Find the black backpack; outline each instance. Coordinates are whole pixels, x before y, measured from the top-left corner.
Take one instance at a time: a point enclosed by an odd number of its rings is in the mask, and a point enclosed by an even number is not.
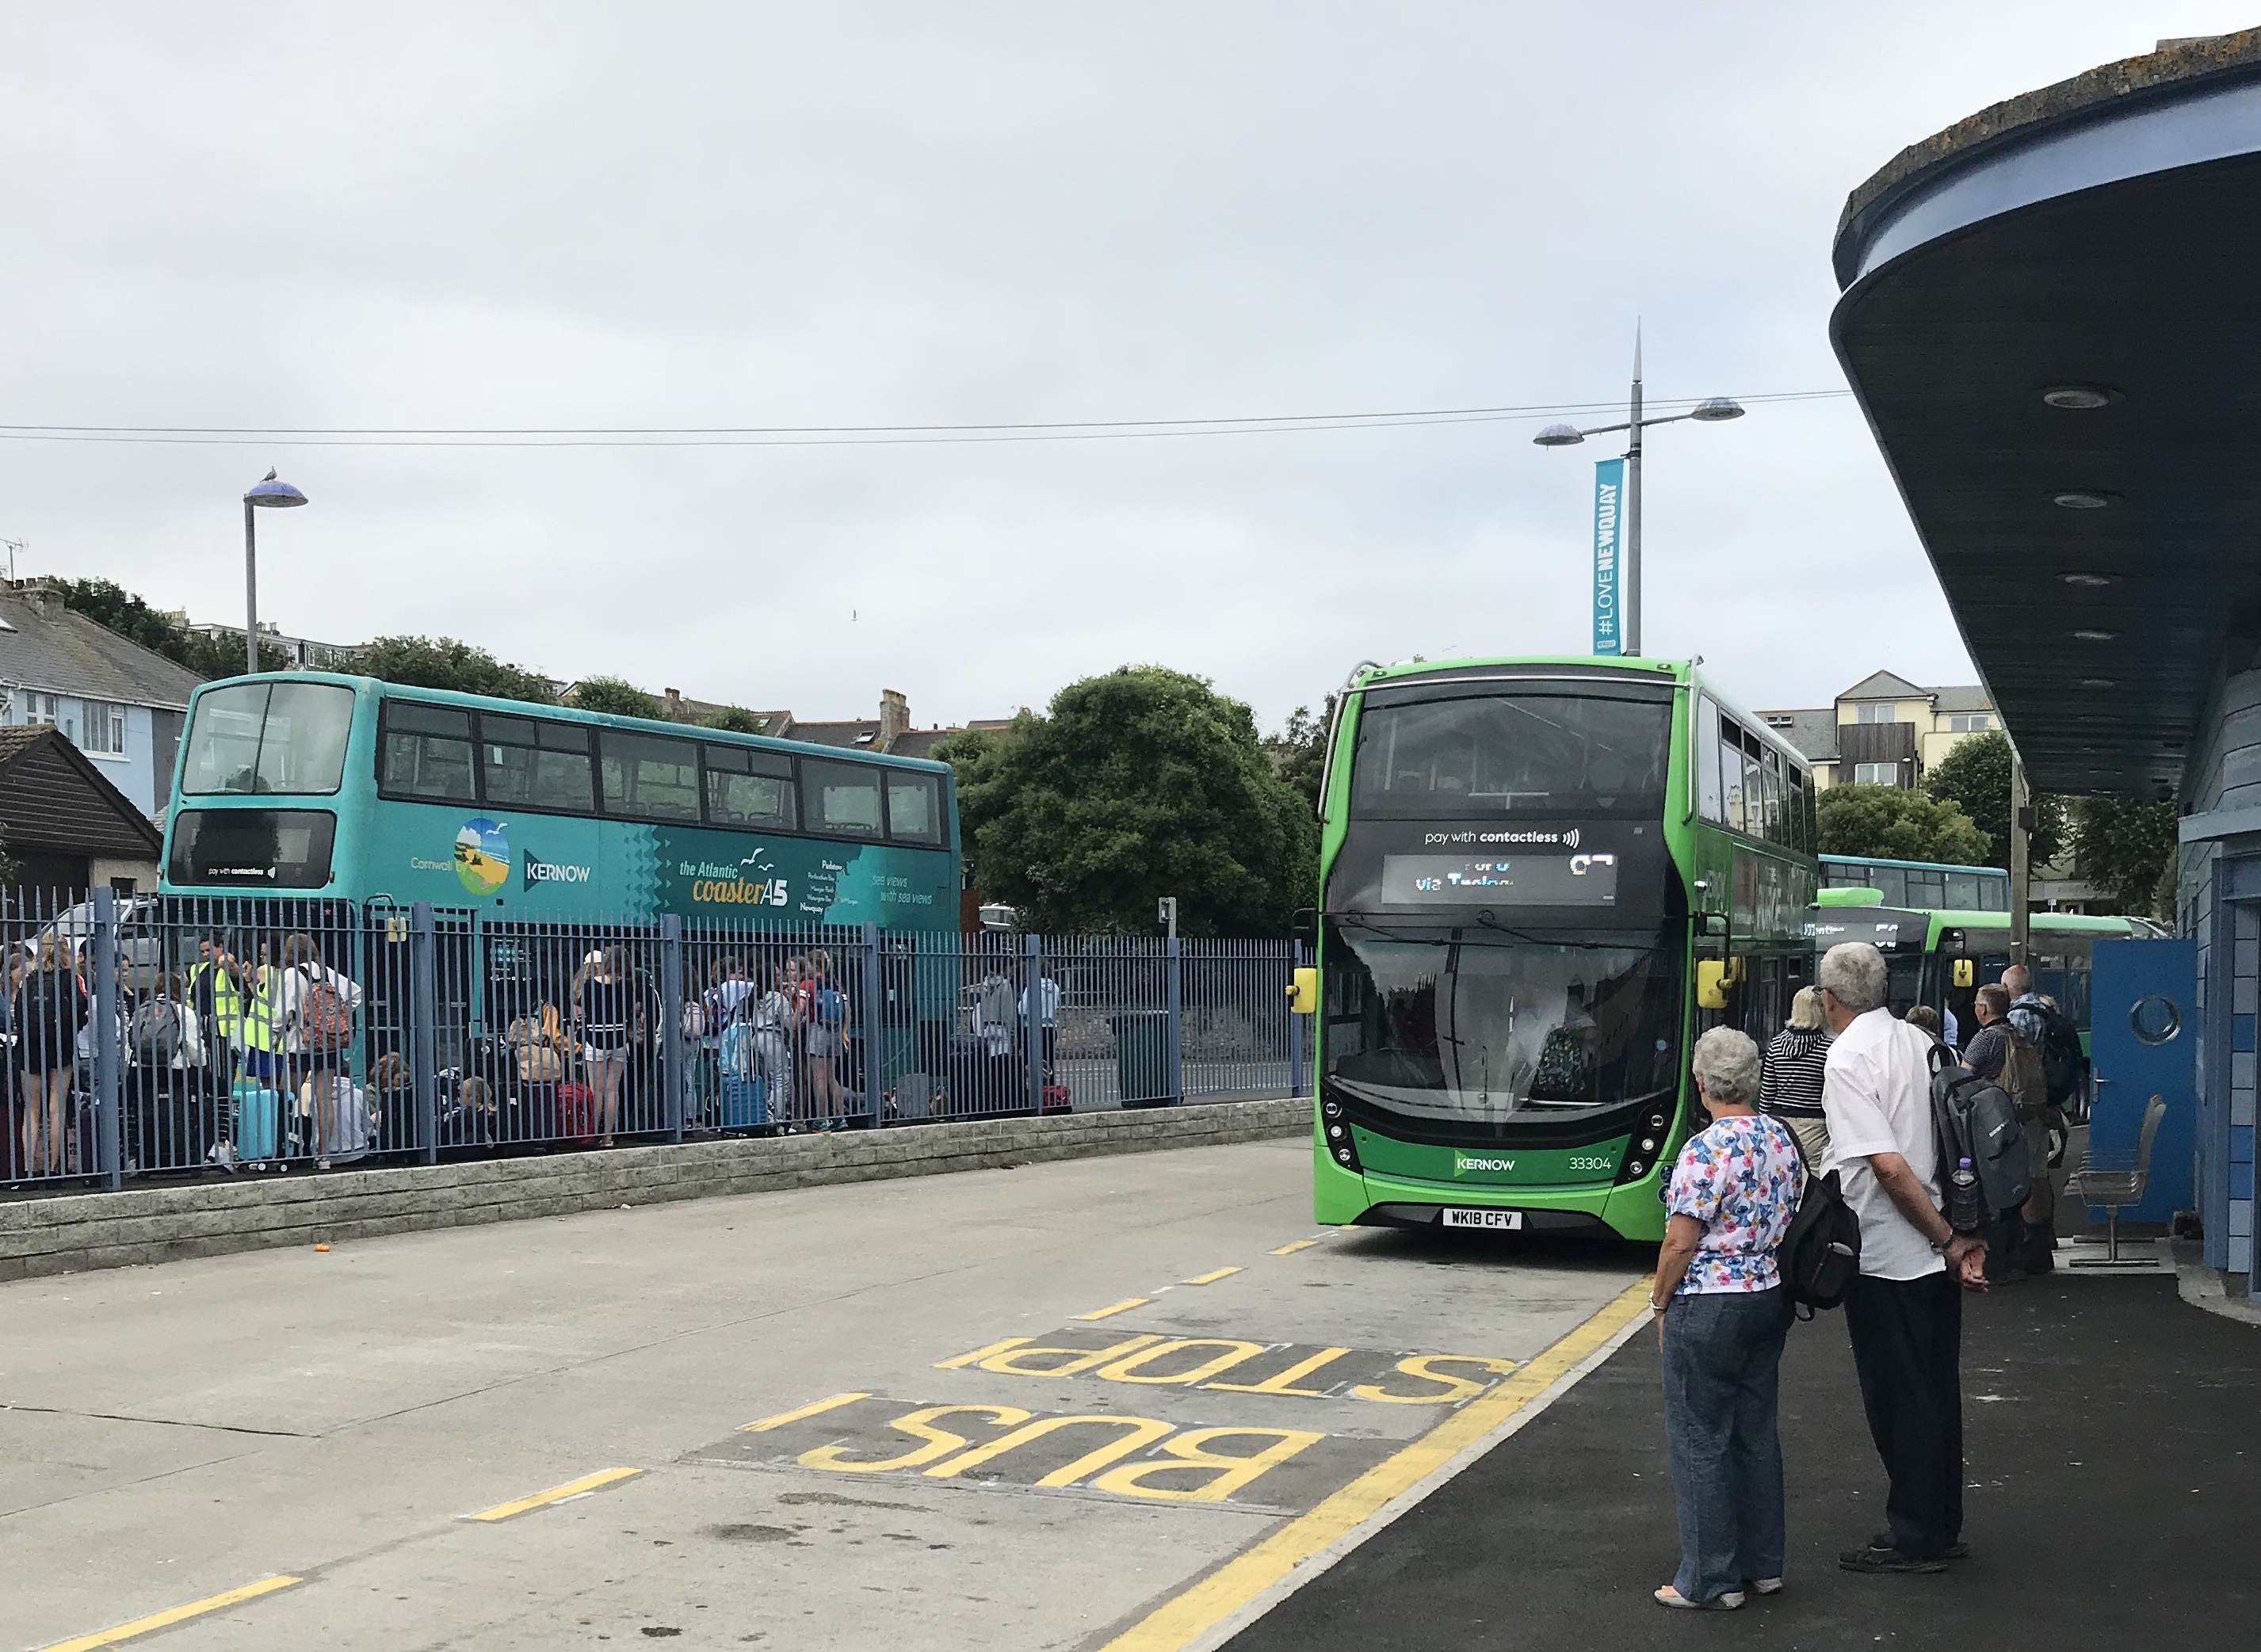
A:
[[[1992,1080],[1982,1078],[1955,1063],[1942,1047],[1934,1049],[1930,1096],[1937,1139],[1938,1170],[1942,1195],[1960,1158],[1970,1159],[1988,1221],[2016,1212],[2032,1193],[2032,1175],[2025,1134],[2012,1098]]]
[[[1777,1253],[1778,1264],[1796,1318],[1811,1319],[1817,1311],[1833,1309],[1842,1304],[1858,1274],[1861,1241],[1859,1219],[1845,1201],[1836,1170],[1820,1176],[1805,1159],[1803,1146],[1798,1144],[1799,1157],[1806,1170],[1800,1202]]]
[[[2027,1015],[2042,1023],[2041,1036],[2029,1040],[2041,1058],[2047,1096],[2051,1104],[2062,1104],[2078,1086],[2085,1060],[2077,1029],[2064,1012],[2035,1001],[2013,1005],[2013,1024]]]

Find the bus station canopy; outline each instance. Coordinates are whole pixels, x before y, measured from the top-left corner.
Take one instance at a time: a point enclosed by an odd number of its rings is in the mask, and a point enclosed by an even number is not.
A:
[[[2164,796],[2180,777],[2219,675],[2250,667],[2261,643],[2261,319],[2252,284],[2261,264],[2261,29],[2177,43],[1985,110],[1905,152],[1850,196],[1834,247],[1841,295],[1832,338],[1939,576],[1964,640],[2040,790]],[[1848,593],[1863,577],[1841,569]]]

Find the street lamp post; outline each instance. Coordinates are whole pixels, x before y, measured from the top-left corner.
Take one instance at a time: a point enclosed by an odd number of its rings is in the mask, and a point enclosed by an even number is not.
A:
[[[1583,429],[1565,423],[1550,424],[1532,439],[1541,447],[1564,447],[1581,443],[1589,436],[1623,431],[1629,433],[1626,461],[1621,611],[1625,654],[1639,656],[1641,646],[1641,483],[1642,431],[1652,426],[1691,419],[1700,422],[1721,422],[1742,417],[1747,411],[1731,398],[1721,397],[1706,398],[1685,413],[1644,418],[1640,333],[1637,326],[1628,421]]]
[[[255,511],[259,508],[284,508],[303,506],[308,502],[304,493],[291,484],[278,481],[273,469],[250,489],[243,497],[247,590],[247,674],[256,674],[260,669],[256,591]]]

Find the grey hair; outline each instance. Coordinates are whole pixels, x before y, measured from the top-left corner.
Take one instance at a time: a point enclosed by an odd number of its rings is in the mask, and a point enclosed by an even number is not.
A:
[[[1695,1044],[1692,1058],[1693,1071],[1709,1099],[1745,1106],[1755,1103],[1760,1092],[1762,1075],[1761,1055],[1754,1041],[1741,1032],[1730,1027],[1716,1026],[1701,1035]]]
[[[1819,989],[1812,986],[1799,988],[1794,996],[1787,1021],[1788,1027],[1802,1030],[1818,1030],[1827,1025]]]
[[[1834,996],[1843,1008],[1857,1015],[1884,1005],[1888,998],[1888,972],[1883,955],[1874,945],[1864,942],[1845,942],[1831,947],[1823,958],[1817,974],[1817,986]]]

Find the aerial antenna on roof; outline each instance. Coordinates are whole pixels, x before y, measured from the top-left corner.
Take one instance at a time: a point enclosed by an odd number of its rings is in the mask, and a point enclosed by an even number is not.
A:
[[[18,552],[28,550],[28,540],[0,539],[0,546],[4,546],[8,554],[8,578],[11,587],[18,577],[16,560]]]

